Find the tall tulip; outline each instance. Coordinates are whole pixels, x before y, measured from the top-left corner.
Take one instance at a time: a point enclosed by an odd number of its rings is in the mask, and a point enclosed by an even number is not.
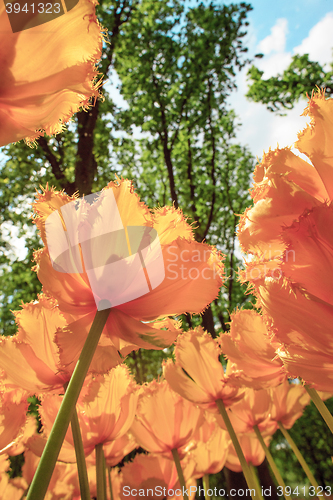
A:
[[[220,343],[223,353],[228,359],[233,372],[237,373],[237,383],[245,385],[254,389],[262,389],[280,384],[286,378],[281,361],[276,356],[276,349],[280,346],[270,340],[267,329],[262,316],[254,310],[247,310],[239,310],[231,314],[230,332],[220,334]]]
[[[330,392],[332,381],[333,349],[332,341],[333,297],[331,288],[332,276],[333,242],[331,233],[327,229],[333,223],[332,142],[332,123],[333,99],[325,99],[325,92],[319,91],[312,95],[304,114],[311,118],[311,123],[298,137],[296,148],[309,158],[308,162],[296,156],[288,149],[272,151],[265,155],[261,164],[257,166],[254,177],[255,183],[253,191],[254,206],[243,214],[239,227],[239,239],[243,250],[253,255],[242,275],[243,281],[249,281],[258,299],[257,305],[261,308],[270,331],[281,345],[277,352],[291,376],[301,376],[306,383],[310,394],[333,433],[333,420],[314,388]]]

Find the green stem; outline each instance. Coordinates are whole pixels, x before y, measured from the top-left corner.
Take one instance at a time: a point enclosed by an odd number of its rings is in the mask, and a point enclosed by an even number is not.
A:
[[[96,474],[97,496],[97,500],[106,500],[106,479],[105,460],[103,446],[103,442],[95,446],[96,460]]]
[[[72,415],[71,424],[72,432],[75,451],[78,473],[79,481],[80,488],[81,500],[91,500],[90,494],[88,477],[85,458],[84,450],[80,428],[79,421],[77,413],[76,408],[74,408],[73,417]]]
[[[284,495],[283,495],[286,500],[291,497],[286,492],[286,487],[284,482],[279,471],[269,450],[265,443],[260,431],[257,425],[255,425],[254,428],[255,433],[264,451],[269,464],[278,484],[282,489]]]
[[[78,361],[76,365],[64,396],[63,400],[51,431],[36,472],[28,492],[27,500],[43,500],[45,496],[61,447],[74,411],[75,406],[102,332],[108,317],[111,309],[106,309],[97,312]]]
[[[307,392],[326,423],[333,435],[333,417],[324,403],[317,392],[314,388],[311,388],[307,385],[303,386]]]
[[[259,492],[259,496],[260,500],[263,500],[262,493],[261,494],[261,489],[257,475],[254,467],[253,464],[250,463],[249,466],[251,474],[253,478],[253,482],[254,482],[256,486],[257,492]]]
[[[237,437],[224,404],[222,400],[216,400],[216,404],[223,419],[239,460],[243,471],[244,476],[251,493],[251,497],[255,500],[256,492],[257,488],[253,480],[251,472]],[[257,493],[260,498],[260,492],[257,492]]]
[[[186,485],[181,465],[179,455],[177,448],[175,448],[171,450],[176,467],[178,475],[178,477],[182,491],[183,495],[183,499],[188,499],[188,496],[186,490]]]
[[[287,441],[295,455],[302,467],[311,484],[315,489],[315,491],[319,491],[319,486],[315,478],[309,468],[301,452],[285,427],[283,425],[279,420],[278,425],[283,435]]]
[[[205,498],[205,500],[209,500],[211,497],[212,496],[208,494],[209,486],[209,475],[207,474],[205,474],[202,479],[203,481],[203,486]]]
[[[112,487],[111,472],[111,467],[109,466],[107,467],[108,473],[109,487],[110,495],[110,499],[113,500],[113,491]]]

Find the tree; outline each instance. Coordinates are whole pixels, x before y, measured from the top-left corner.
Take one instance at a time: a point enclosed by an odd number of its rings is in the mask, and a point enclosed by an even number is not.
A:
[[[247,150],[232,143],[235,128],[234,115],[227,110],[226,98],[235,86],[233,79],[235,67],[241,68],[247,61],[242,61],[241,56],[247,49],[242,46],[243,29],[247,12],[252,8],[245,4],[225,6],[210,4],[206,7],[202,4],[185,12],[180,2],[155,4],[154,9],[147,9],[148,3],[143,1],[133,15],[133,22],[124,26],[122,39],[115,57],[115,67],[121,79],[121,92],[129,105],[129,109],[122,113],[124,127],[130,134],[133,124],[149,136],[140,141],[140,148],[135,147],[138,142],[126,138],[118,143],[118,152],[121,162],[131,141],[131,154],[126,158],[128,163],[127,171],[136,178],[136,182],[146,193],[151,202],[172,202],[196,222],[196,240],[215,244],[227,254],[226,266],[231,276],[228,286],[228,297],[223,299],[217,312],[221,325],[225,330],[231,309],[244,300],[244,294],[232,294],[241,288],[235,284],[234,276],[237,266],[235,255],[235,231],[238,219],[236,214],[241,213],[250,202],[247,191],[254,164],[251,156]],[[213,313],[208,309],[203,316],[203,326],[214,335],[215,331]]]
[[[234,277],[238,262],[235,256],[235,230],[238,214],[243,211],[249,200],[247,192],[254,161],[247,150],[233,143],[234,117],[226,108],[225,102],[227,95],[234,87],[234,67],[242,67],[241,53],[246,51],[241,42],[246,15],[250,8],[247,4],[225,6],[201,4],[186,11],[184,1],[173,2],[144,0],[104,0],[99,7],[99,18],[108,31],[111,44],[105,44],[100,68],[104,75],[109,74],[116,59],[116,67],[122,82],[122,91],[130,106],[126,114],[118,112],[108,92],[104,91],[104,101],[97,102],[88,112],[80,112],[66,131],[53,138],[43,137],[39,141],[37,150],[31,150],[23,142],[4,148],[9,160],[2,167],[1,212],[3,221],[11,221],[24,232],[25,214],[21,213],[22,199],[31,202],[35,187],[46,182],[71,194],[77,191],[81,195],[100,190],[115,174],[133,176],[139,193],[147,204],[154,205],[173,202],[183,208],[185,215],[191,217],[197,224],[197,239],[216,244],[228,254],[227,267],[231,276],[223,305],[213,305],[215,320],[209,309],[204,316],[205,325],[212,333],[218,316],[223,328],[228,320],[228,312],[245,299],[244,295]],[[3,293],[3,332],[15,333],[15,326],[9,310],[18,308],[26,287],[20,276],[31,265],[32,247],[30,253],[26,259],[15,263],[18,271],[15,276],[11,273],[8,255],[3,256],[3,279],[6,284]],[[148,133],[145,140],[135,140],[130,136],[116,140],[116,131],[130,130],[134,124]],[[33,299],[36,292],[41,289],[35,279],[25,300]],[[38,248],[38,239],[34,236],[33,248]]]
[[[40,137],[37,149],[32,149],[22,142],[3,148],[5,156],[1,167],[0,202],[1,226],[9,228],[14,225],[22,236],[27,230],[27,221],[30,217],[31,211],[30,205],[36,188],[40,185],[44,186],[48,183],[66,191],[70,195],[78,191],[80,195],[88,194],[101,188],[114,174],[107,161],[112,136],[109,131],[110,124],[105,117],[115,110],[112,101],[105,92],[103,100],[99,100],[87,112],[83,110],[78,113],[65,131],[54,137]],[[29,225],[30,235],[26,242],[27,256],[22,259],[13,257],[7,238],[1,238],[3,252],[0,258],[1,276],[3,284],[1,296],[3,306],[0,311],[1,334],[15,334],[16,328],[11,310],[18,309],[22,301],[34,300],[41,288],[36,276],[30,271],[33,253],[40,245],[40,240]],[[102,59],[100,63],[101,83],[106,80],[113,63],[113,57],[121,26],[128,21],[137,4],[137,0],[109,0],[100,2],[98,9],[98,16],[102,24],[107,27],[109,43],[104,46]]]
[[[284,109],[292,109],[295,103],[301,98],[306,98],[306,94],[311,95],[312,91],[317,87],[326,89],[326,95],[331,96],[333,92],[333,63],[330,71],[325,71],[319,63],[311,61],[308,54],[293,56],[292,61],[288,68],[282,74],[266,79],[262,78],[264,72],[253,66],[248,70],[248,77],[251,82],[248,93],[246,95],[249,99],[255,102],[260,102],[267,105],[267,109],[273,112],[282,113]]]

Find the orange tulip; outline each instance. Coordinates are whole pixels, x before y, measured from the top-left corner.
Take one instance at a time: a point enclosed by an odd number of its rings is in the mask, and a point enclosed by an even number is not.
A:
[[[272,401],[271,413],[270,418],[276,422],[281,422],[286,429],[290,429],[294,424],[295,422],[302,414],[306,405],[308,405],[310,401],[310,397],[302,386],[297,384],[290,384],[287,380],[284,383],[277,387],[270,389]]]
[[[23,431],[26,421],[26,413],[28,405],[23,395],[22,391],[17,390],[17,391],[0,392],[0,452],[3,452],[13,445],[16,438],[21,438]]]
[[[0,63],[1,83],[0,112],[0,146],[23,139],[31,142],[45,133],[49,135],[60,132],[64,125],[79,108],[88,106],[91,98],[99,97],[95,81],[97,74],[96,62],[101,58],[102,38],[101,29],[95,15],[95,1],[80,0],[78,4],[64,15],[47,22],[42,23],[34,27],[25,26],[13,33],[5,7],[5,2],[0,3]],[[12,20],[22,20],[25,13],[12,14]],[[35,22],[43,16],[39,13],[35,18]],[[52,5],[52,9],[59,4]]]
[[[171,450],[177,449],[181,458],[185,456],[185,449],[191,443],[194,434],[204,421],[203,411],[191,403],[174,392],[166,381],[157,382],[153,381],[142,389],[139,399],[136,417],[131,428],[131,432],[139,445],[151,453],[160,453],[172,460]]]
[[[242,400],[235,404],[228,410],[228,414],[234,429],[239,434],[252,434],[254,426],[258,426],[261,433],[265,435],[273,435],[277,428],[277,423],[270,421],[270,414],[272,402],[270,394],[268,390],[254,390],[248,387]],[[226,430],[225,424],[222,418],[217,417],[217,421],[222,428]]]
[[[265,453],[258,439],[254,437],[252,437],[245,435],[239,435],[238,438],[245,457],[247,463],[256,466],[260,465],[264,461],[265,457]],[[233,445],[230,445],[229,450],[225,464],[227,468],[235,472],[241,472],[242,468],[234,448]],[[265,438],[265,442],[268,447],[269,438]]]
[[[112,467],[116,466],[121,460],[138,446],[132,435],[128,433],[115,440],[103,446],[105,460],[107,466]]]
[[[159,455],[148,455],[138,454],[132,462],[127,462],[122,469],[122,484],[120,492],[120,498],[124,500],[128,498],[132,500],[137,497],[154,498],[165,498],[169,500],[175,497],[181,498],[181,488],[178,480],[177,471],[174,463],[170,460]],[[193,471],[193,462],[185,461],[184,474],[186,480],[189,480]],[[177,497],[173,494],[179,489]]]
[[[108,185],[94,204],[90,205],[82,200],[79,209],[67,214],[66,223],[73,239],[78,239],[80,234],[85,233],[85,251],[90,259],[100,259],[98,268],[91,268],[89,278],[86,272],[66,273],[55,270],[52,266],[47,247],[36,253],[37,272],[45,292],[53,296],[58,301],[60,310],[81,317],[77,323],[73,323],[63,331],[62,337],[58,332],[58,339],[64,346],[68,344],[82,346],[96,311],[96,301],[98,292],[92,290],[89,279],[102,284],[114,297],[117,304],[112,308],[105,327],[104,332],[123,355],[139,347],[151,349],[162,349],[171,344],[178,334],[178,326],[169,320],[161,321],[164,316],[177,315],[184,312],[199,313],[217,296],[222,280],[223,267],[220,256],[216,250],[203,243],[195,243],[191,228],[186,222],[180,210],[168,207],[150,212],[135,193],[129,181],[122,180]],[[117,295],[116,276],[109,276],[106,271],[109,261],[113,262],[116,257],[108,253],[109,245],[96,245],[93,239],[86,238],[95,228],[90,219],[94,220],[96,225],[111,223],[114,215],[109,205],[108,190],[112,190],[121,222],[124,228],[135,226],[153,228],[157,233],[163,256],[165,278],[160,284],[147,293],[127,302]],[[45,245],[48,245],[45,226],[47,218],[60,208],[76,199],[47,188],[42,195],[38,195],[34,208],[36,213],[36,223]],[[124,273],[118,276],[119,289],[129,282],[127,291],[140,283],[136,275],[125,277]],[[78,254],[78,265],[85,267]],[[62,227],[58,227],[59,232],[64,232]],[[88,213],[90,222],[85,221]]]
[[[42,397],[42,403],[39,408],[40,415],[43,428],[42,433],[37,433],[28,439],[26,445],[27,449],[37,456],[41,457],[54,422],[60,407],[62,400],[62,396],[48,394]],[[61,462],[74,464],[76,461],[76,457],[71,427],[67,432],[58,457]],[[92,453],[94,449],[94,440],[90,438],[89,432],[90,430],[89,421],[80,410],[78,414],[82,438],[84,445],[84,452],[86,456]]]
[[[333,357],[331,353],[320,352],[307,349],[303,349],[300,347],[289,346],[284,348],[281,347],[278,351],[278,354],[289,374],[295,377],[301,377],[303,381],[318,391],[332,391],[333,383]]]
[[[81,496],[79,480],[77,468],[77,464],[66,464],[66,467],[62,470],[62,474],[60,478],[59,485],[61,487],[67,486],[67,491],[71,493],[70,500],[81,500]],[[90,494],[91,498],[96,498],[97,494],[96,487],[96,470],[94,466],[90,465],[89,459],[87,461],[87,471],[89,487]],[[117,492],[117,483],[114,474],[111,475],[114,479],[114,488],[115,493]],[[119,500],[119,497],[115,494],[114,496],[114,500]],[[63,500],[60,496],[59,500]],[[92,456],[91,454],[89,458]],[[56,499],[58,500],[57,496]]]
[[[4,370],[2,377],[3,384],[10,389],[19,387],[27,391],[28,395],[40,394],[46,391],[60,393],[65,383],[69,381],[75,365],[71,357],[79,349],[70,343],[71,339],[63,342],[61,340],[62,328],[74,321],[70,315],[64,316],[59,310],[54,300],[43,296],[39,296],[39,302],[22,305],[22,310],[14,312],[18,328],[18,334],[12,337],[3,338],[0,342],[0,368]],[[110,340],[105,337],[97,348],[90,368],[91,372],[104,373],[120,363],[121,359],[117,350]],[[56,335],[58,328],[60,332]]]
[[[53,472],[48,491],[45,496],[45,500],[71,500],[74,498],[75,494],[77,479],[77,469],[76,465],[68,464],[57,462]],[[22,477],[11,480],[13,486],[15,485],[21,492],[21,499],[22,495],[22,490],[26,492],[32,480],[39,462],[40,458],[30,451],[25,451],[24,456],[25,461],[22,470]],[[74,482],[73,480],[73,473],[76,477]],[[12,500],[9,496],[7,500]]]
[[[7,456],[5,455],[0,456],[1,464],[1,470],[3,465],[3,463],[6,467],[6,469],[0,471],[0,496],[1,500],[21,500],[23,497],[26,490],[26,485],[22,483],[21,478],[15,478],[14,480],[10,480],[9,476],[6,471],[10,466],[9,460],[6,465],[3,461]]]
[[[220,334],[220,343],[223,353],[227,356],[232,371],[237,373],[238,377],[236,381],[254,389],[260,389],[280,384],[284,380],[286,376],[283,371],[281,361],[277,359],[275,351],[279,344],[275,344],[269,340],[267,329],[263,320],[262,316],[253,310],[240,310],[235,312],[231,315],[230,332]]]
[[[97,395],[93,400],[86,404],[84,412],[90,423],[90,439],[95,440],[95,445],[101,443],[109,443],[119,438],[128,432],[133,422],[137,406],[138,397],[136,384],[130,374],[128,369],[124,364],[115,368],[107,375],[101,381]]]
[[[28,414],[26,418],[25,424],[21,431],[16,438],[11,444],[6,447],[6,453],[10,456],[16,456],[24,452],[26,448],[27,442],[36,434],[37,430],[37,422],[34,416]]]
[[[285,248],[279,241],[284,227],[291,225],[304,211],[323,204],[327,200],[333,200],[333,192],[330,179],[331,167],[327,162],[327,158],[331,158],[330,143],[331,118],[333,106],[332,100],[326,100],[322,92],[313,95],[304,114],[312,117],[312,124],[299,134],[299,140],[296,144],[296,148],[311,159],[313,166],[291,152],[289,148],[275,150],[265,154],[261,164],[257,165],[254,175],[255,184],[251,194],[254,200],[254,207],[247,210],[242,217],[239,228],[239,238],[243,251],[261,255],[262,260],[278,259]]]
[[[217,412],[215,400],[222,399],[225,405],[229,406],[239,400],[243,397],[243,390],[232,385],[235,378],[234,374],[228,375],[228,369],[226,374],[219,359],[221,352],[218,342],[211,338],[211,336],[200,327],[195,330],[188,331],[179,336],[175,345],[175,353],[176,361],[174,364],[171,359],[165,363],[163,368],[165,377],[171,387],[183,397],[196,404],[197,404],[210,411]]]
[[[194,437],[196,441],[196,448],[190,452],[190,457],[195,461],[195,467],[193,477],[199,478],[207,474],[215,474],[221,471],[224,466],[228,452],[230,443],[230,439],[228,433],[219,427],[213,415],[209,413],[206,413],[204,423],[198,430]]]
[[[25,488],[20,488],[15,485],[13,485],[7,473],[10,467],[10,463],[8,457],[5,453],[0,456],[0,498],[3,500],[21,500],[23,493],[24,495]]]
[[[281,346],[277,349],[277,353],[289,374],[294,377],[300,376],[306,382],[318,389],[329,392],[332,388],[333,345],[330,334],[331,325],[333,320],[332,308],[330,304],[310,298],[307,292],[297,285],[290,286],[285,279],[281,278],[275,281],[268,279],[257,287],[257,296],[262,307],[266,314],[272,330],[275,334],[274,340],[281,342]],[[322,375],[325,370],[325,376]]]
[[[107,445],[117,440],[127,433],[133,422],[137,405],[138,396],[135,383],[125,365],[120,365],[113,369],[106,377],[99,376],[91,384],[91,391],[81,395],[77,406],[77,410],[85,455],[87,456],[94,450],[95,446],[101,443]],[[62,400],[62,396],[48,395],[42,398],[42,403],[40,407],[40,414],[43,427],[43,433],[39,434],[28,440],[27,447],[40,457],[43,450],[57,414]],[[58,460],[69,463],[75,463],[75,453],[71,429],[68,429]],[[120,456],[119,461],[123,458],[115,445],[114,451],[116,456]]]
[[[319,389],[330,391],[332,387],[328,380],[332,380],[333,346],[330,333],[333,318],[332,311],[333,297],[331,289],[331,273],[333,254],[333,240],[327,228],[333,223],[333,209],[330,204],[333,193],[331,178],[332,172],[332,122],[333,100],[326,100],[323,91],[312,96],[304,114],[312,118],[311,124],[300,134],[296,147],[312,161],[312,165],[296,157],[288,150],[270,152],[255,172],[254,207],[244,214],[239,229],[239,237],[244,250],[254,254],[254,258],[248,265],[241,278],[250,281],[275,341],[281,344],[277,352],[292,376],[302,376],[307,383]],[[328,375],[320,378],[320,370]],[[269,255],[270,247],[276,252]]]

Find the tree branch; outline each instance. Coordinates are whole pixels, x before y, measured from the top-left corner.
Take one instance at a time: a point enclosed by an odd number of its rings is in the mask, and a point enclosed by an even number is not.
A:
[[[211,176],[213,188],[212,198],[211,203],[211,207],[206,227],[203,235],[203,239],[206,239],[211,224],[213,219],[215,203],[216,199],[216,185],[215,168],[216,150],[215,137],[212,122],[211,94],[211,83],[208,78],[208,102],[209,114],[208,118],[209,128],[211,136],[212,151],[211,164]]]
[[[69,182],[61,168],[57,158],[51,149],[45,137],[41,136],[38,140],[39,145],[41,146],[44,152],[46,159],[50,163],[52,172],[55,177],[59,182],[61,188],[65,190],[67,194],[72,195],[75,191],[75,183]]]

